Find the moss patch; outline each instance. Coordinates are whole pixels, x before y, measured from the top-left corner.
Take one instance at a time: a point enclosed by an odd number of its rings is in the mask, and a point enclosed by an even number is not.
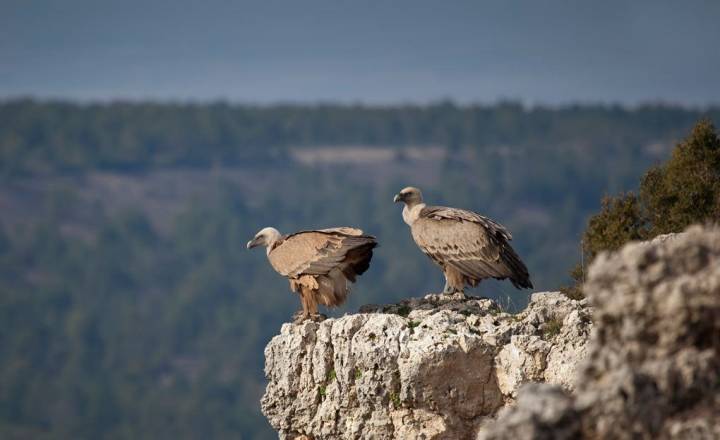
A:
[[[562,328],[562,321],[558,319],[552,319],[545,323],[543,329],[543,339],[551,339],[558,335]]]
[[[402,305],[398,307],[395,313],[400,316],[405,317],[407,317],[411,311],[411,308],[406,305]]]

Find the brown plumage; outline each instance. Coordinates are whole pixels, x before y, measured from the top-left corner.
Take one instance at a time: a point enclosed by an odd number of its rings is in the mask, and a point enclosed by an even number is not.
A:
[[[344,227],[327,229],[303,231],[283,236],[274,228],[263,228],[247,245],[248,249],[262,244],[266,247],[268,259],[275,270],[289,279],[291,291],[300,293],[303,312],[296,318],[300,321],[310,318],[320,318],[317,307],[318,303],[330,307],[336,307],[345,302],[349,292],[350,285],[369,268],[373,248],[378,245],[374,237],[365,234],[359,229]]]
[[[446,279],[445,294],[463,290],[466,285],[475,286],[485,278],[509,279],[516,288],[533,288],[527,268],[508,242],[513,238],[506,228],[490,219],[474,212],[455,208],[432,206],[426,206],[423,202],[420,190],[409,186],[395,196],[395,202],[404,201],[403,219],[410,226],[413,239],[423,252],[441,267]]]

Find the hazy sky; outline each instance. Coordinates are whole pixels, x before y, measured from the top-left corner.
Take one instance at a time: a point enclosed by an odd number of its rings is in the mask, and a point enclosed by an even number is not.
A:
[[[0,97],[24,95],[86,99],[133,98],[251,101],[255,102],[304,101],[423,102],[445,98],[458,100],[490,102],[505,98],[552,104],[582,101],[634,103],[658,100],[698,105],[720,102],[720,1],[553,1],[533,0],[484,2],[480,1],[366,0],[205,1],[0,0]]]

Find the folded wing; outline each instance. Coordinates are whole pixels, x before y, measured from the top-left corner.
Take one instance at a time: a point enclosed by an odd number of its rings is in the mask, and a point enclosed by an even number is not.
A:
[[[427,207],[422,210],[418,219],[412,226],[412,235],[421,250],[442,267],[450,266],[462,274],[467,280],[469,284],[474,285],[486,278],[509,279],[517,288],[532,287],[527,269],[508,242],[513,237],[503,226],[485,217],[473,212],[454,208],[436,207]]]
[[[277,242],[268,255],[270,261],[275,270],[291,280],[291,288],[295,291],[302,287],[315,291],[319,303],[329,306],[337,306],[346,300],[349,289],[348,282],[355,282],[357,276],[367,271],[372,255],[372,249],[378,245],[374,237],[362,234],[361,230],[353,228],[334,228],[325,230],[303,231],[286,236]]]

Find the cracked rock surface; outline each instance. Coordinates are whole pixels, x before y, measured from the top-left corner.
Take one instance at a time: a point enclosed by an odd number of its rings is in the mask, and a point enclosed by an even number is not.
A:
[[[578,370],[577,385],[574,395],[569,395],[559,388],[547,385],[522,388],[516,406],[503,411],[496,421],[486,424],[477,439],[595,439],[602,438],[625,439],[720,439],[720,228],[695,226],[682,233],[646,242],[628,244],[617,253],[600,255],[592,265],[584,290],[594,308],[595,329],[587,348],[589,354]]]
[[[519,386],[528,381],[548,381],[569,390],[574,389],[572,379],[577,363],[585,355],[590,326],[588,302],[571,300],[559,293],[535,293],[527,309],[518,315],[505,314],[496,303],[488,299],[451,295],[429,295],[392,305],[363,307],[360,313],[323,321],[283,325],[280,335],[273,338],[265,350],[265,371],[269,382],[262,400],[262,410],[281,438],[348,439],[384,438],[451,439],[474,438],[480,426],[505,405],[514,401]]]

